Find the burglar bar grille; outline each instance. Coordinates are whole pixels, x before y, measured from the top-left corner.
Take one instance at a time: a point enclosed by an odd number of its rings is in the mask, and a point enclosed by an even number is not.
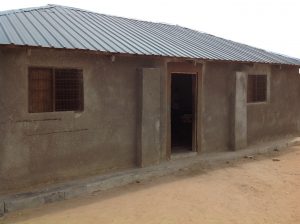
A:
[[[83,91],[82,93],[83,87],[82,89],[83,84],[82,82],[83,80],[82,71],[74,69],[59,69],[55,70],[55,107],[56,111],[69,111],[82,110],[83,108]]]
[[[248,75],[247,92],[247,100],[249,103],[254,102],[265,102],[267,99],[267,75]]]

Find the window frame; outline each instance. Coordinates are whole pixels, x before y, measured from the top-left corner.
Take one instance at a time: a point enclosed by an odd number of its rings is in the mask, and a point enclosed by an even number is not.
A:
[[[270,77],[269,73],[248,73],[247,76],[247,83],[246,94],[247,98],[246,96],[247,105],[255,105],[264,104],[268,104],[270,100]],[[250,101],[249,103],[248,98],[248,84],[249,76],[252,76],[250,75],[255,76],[266,76],[266,97],[264,101]]]
[[[74,67],[63,67],[43,66],[29,66],[27,70],[27,90],[28,96],[27,101],[28,109],[28,113],[34,114],[39,113],[50,113],[69,112],[83,112],[84,110],[85,101],[84,100],[84,71],[82,68]],[[81,90],[82,94],[81,99],[81,108],[78,110],[56,110],[56,102],[55,93],[56,89],[55,84],[55,70],[69,70],[67,69],[73,70],[77,70],[81,72],[82,76],[82,83]],[[40,111],[34,112],[36,111],[31,111],[31,107],[30,102],[31,104],[30,97],[30,70],[33,69],[47,69],[52,70],[51,74],[52,76],[52,111]]]

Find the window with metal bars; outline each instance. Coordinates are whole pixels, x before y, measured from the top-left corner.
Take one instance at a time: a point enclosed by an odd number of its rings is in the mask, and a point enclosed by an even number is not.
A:
[[[250,74],[248,75],[247,92],[247,102],[249,103],[262,102],[266,102],[267,100],[267,75],[254,75]]]
[[[29,112],[32,113],[46,112],[61,111],[83,111],[83,75],[82,70],[74,69],[65,69],[43,68],[29,68],[29,74],[28,78],[29,82]]]

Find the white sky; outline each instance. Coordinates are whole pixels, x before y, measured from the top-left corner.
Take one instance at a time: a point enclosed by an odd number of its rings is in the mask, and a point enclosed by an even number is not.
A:
[[[188,0],[184,1],[172,0],[97,0],[22,0],[0,0],[0,11],[5,10],[29,7],[41,6],[49,4],[56,4],[75,7],[89,10],[101,13],[157,22],[163,22],[172,24],[176,24],[225,38],[251,45],[257,47],[295,57],[300,58],[300,0]]]

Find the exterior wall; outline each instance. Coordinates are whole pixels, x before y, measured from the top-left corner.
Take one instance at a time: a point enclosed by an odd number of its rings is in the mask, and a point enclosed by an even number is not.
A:
[[[226,63],[209,62],[205,64],[203,79],[203,104],[202,102],[203,107],[202,112],[203,110],[203,129],[202,127],[203,135],[203,140],[202,147],[201,151],[209,152],[210,151],[220,151],[229,150],[231,143],[231,132],[233,109],[233,102],[232,102],[234,86],[234,76],[237,65]]]
[[[155,164],[170,157],[169,151],[170,85],[168,63],[177,62],[173,69],[195,71],[200,74],[198,81],[197,135],[198,141],[198,151],[205,152],[232,150],[237,139],[235,127],[235,108],[240,108],[235,99],[241,100],[246,98],[236,97],[237,92],[244,93],[248,90],[245,85],[239,85],[242,89],[236,90],[236,74],[240,72],[246,74],[269,74],[269,99],[268,103],[246,104],[247,112],[243,117],[247,117],[247,144],[273,137],[298,133],[300,128],[300,106],[298,102],[300,97],[300,79],[297,68],[255,64],[249,65],[236,63],[214,62],[197,63],[181,60],[131,56],[116,56],[116,60],[112,61],[110,56],[72,51],[32,49],[4,49],[0,50],[0,159],[0,194],[9,190],[22,189],[29,186],[47,182],[63,180],[83,176],[110,172],[137,166],[145,166]],[[84,112],[76,112],[28,113],[28,66],[71,68],[83,68],[84,84]],[[154,148],[148,144],[154,140]]]
[[[138,130],[138,165],[141,167],[157,164],[160,162],[161,154],[162,150],[161,131],[161,85],[161,69],[157,68],[142,68],[140,76],[141,81],[140,84],[140,97],[139,106],[140,127]]]
[[[2,49],[0,55],[1,67],[0,82],[1,88],[0,100],[1,104],[0,117],[0,191],[22,187],[49,181],[55,181],[71,177],[122,169],[137,166],[137,132],[138,118],[137,114],[138,90],[138,68],[147,67],[161,67],[160,62],[151,58],[146,59],[141,57],[116,57],[115,62],[111,62],[111,57],[85,53],[77,53],[73,51],[43,50]],[[84,112],[76,112],[28,113],[28,66],[43,66],[69,68],[82,68],[84,75]]]
[[[267,103],[248,104],[248,144],[255,143],[255,142],[274,138],[286,135],[299,133],[300,127],[300,77],[298,67],[276,66],[263,65],[265,66],[257,66],[251,69],[247,69],[247,73],[269,74],[269,99]]]
[[[247,141],[249,146],[253,143],[283,136],[299,134],[300,128],[300,79],[298,67],[268,65],[260,64],[238,64],[230,63],[210,62],[205,64],[204,72],[203,91],[203,131],[203,142],[201,150],[206,152],[215,151],[234,150],[234,120],[235,76],[236,72],[242,72],[248,74],[268,74],[268,102],[262,103],[245,104],[247,107]],[[244,94],[248,88],[244,85]]]

